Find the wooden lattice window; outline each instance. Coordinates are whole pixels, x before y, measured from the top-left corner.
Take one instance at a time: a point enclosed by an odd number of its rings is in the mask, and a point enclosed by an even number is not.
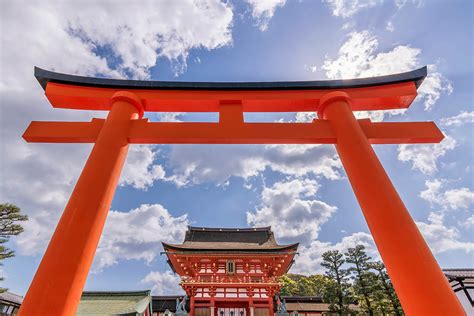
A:
[[[229,274],[234,274],[236,269],[235,262],[236,261],[231,260],[227,260],[226,263],[226,273]]]

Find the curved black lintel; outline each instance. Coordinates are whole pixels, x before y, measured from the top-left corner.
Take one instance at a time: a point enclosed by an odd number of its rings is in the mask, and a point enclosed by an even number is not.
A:
[[[337,80],[305,81],[286,81],[264,82],[192,82],[170,81],[153,81],[110,79],[80,76],[65,74],[49,71],[36,67],[34,71],[37,79],[44,90],[49,82],[92,87],[101,88],[140,89],[163,90],[298,90],[321,89],[338,89],[359,88],[386,85],[407,82],[414,82],[417,89],[427,75],[427,66],[415,70],[407,72],[389,75],[365,78]]]

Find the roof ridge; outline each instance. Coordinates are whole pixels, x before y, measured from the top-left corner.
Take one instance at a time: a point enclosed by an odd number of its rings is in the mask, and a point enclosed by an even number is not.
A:
[[[104,295],[111,296],[125,296],[146,295],[151,295],[151,290],[139,290],[135,291],[83,291],[82,295],[88,295],[95,296],[93,295],[102,296],[106,296]]]
[[[251,231],[271,231],[271,226],[259,227],[254,227],[234,228],[213,227],[206,227],[188,226],[188,231],[210,231],[217,232],[221,231],[230,232]]]

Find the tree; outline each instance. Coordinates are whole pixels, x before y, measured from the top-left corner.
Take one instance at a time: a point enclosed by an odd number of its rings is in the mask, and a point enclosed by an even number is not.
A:
[[[14,255],[14,251],[10,249],[5,246],[6,242],[13,236],[17,235],[23,232],[23,227],[19,223],[19,222],[28,220],[28,216],[21,214],[20,209],[16,206],[9,203],[0,204],[0,265],[2,265],[1,260],[15,256]],[[7,290],[0,288],[0,293]],[[0,277],[0,281],[4,280]]]
[[[323,262],[320,264],[326,269],[325,274],[330,280],[327,285],[323,297],[324,301],[330,304],[329,307],[330,312],[336,313],[340,315],[352,314],[349,305],[353,300],[350,289],[351,287],[348,281],[349,271],[341,267],[345,264],[344,256],[339,251],[335,250],[333,251],[328,251],[322,254]]]
[[[284,276],[280,277],[279,281],[282,285],[280,292],[281,295],[286,296],[293,296],[298,295],[298,286],[297,282],[293,280],[290,276],[291,275],[282,275]]]
[[[374,316],[374,310],[372,302],[374,299],[375,293],[377,290],[376,283],[368,282],[371,277],[370,266],[371,257],[368,256],[365,251],[365,247],[362,245],[358,245],[353,248],[349,248],[345,255],[347,262],[354,265],[348,270],[355,275],[353,276],[354,282],[354,289],[356,293],[362,300],[365,304],[362,304],[364,309],[370,316]]]
[[[325,289],[330,285],[331,281],[328,277],[324,275],[317,274],[315,275],[311,275],[304,279],[306,281],[303,281],[303,278],[299,284],[300,291],[303,293],[300,295],[305,295],[318,296],[322,297],[324,295]],[[307,293],[309,294],[304,294]]]
[[[296,274],[286,274],[280,278],[280,282],[282,286],[280,293],[285,296],[294,296],[298,295],[305,296],[323,296],[324,291],[327,285],[330,281],[328,277],[323,275],[319,275],[319,274],[307,276]]]
[[[391,308],[389,314],[393,315],[400,316],[404,314],[400,303],[394,289],[390,279],[383,263],[379,261],[378,262],[374,262],[370,264],[371,268],[377,271],[378,280],[385,297],[390,302]]]

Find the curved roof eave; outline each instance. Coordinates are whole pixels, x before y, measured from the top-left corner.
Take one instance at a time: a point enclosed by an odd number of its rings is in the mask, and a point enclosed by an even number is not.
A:
[[[222,249],[209,249],[191,248],[178,244],[170,244],[162,242],[162,245],[165,251],[168,249],[171,249],[184,252],[215,252],[219,253],[224,252],[233,252],[231,253],[240,252],[250,253],[265,252],[276,252],[283,251],[289,249],[297,249],[300,243],[296,243],[287,245],[277,245],[277,247],[271,248],[260,248],[262,249],[256,248],[248,249],[244,248],[240,249],[235,248],[229,249],[230,248]]]
[[[415,70],[407,72],[389,75],[365,78],[334,80],[306,81],[285,81],[263,82],[193,82],[171,81],[154,81],[111,79],[80,76],[54,72],[35,67],[34,72],[36,78],[44,90],[49,82],[81,86],[86,86],[98,88],[142,89],[153,90],[262,90],[281,90],[338,89],[359,88],[394,84],[406,82],[414,82],[417,89],[419,87],[427,75],[427,66]]]

